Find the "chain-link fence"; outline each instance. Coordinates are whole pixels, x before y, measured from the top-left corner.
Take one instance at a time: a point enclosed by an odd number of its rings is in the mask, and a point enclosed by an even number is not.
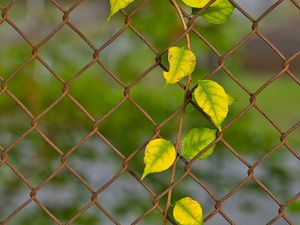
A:
[[[67,2],[52,0],[47,2],[57,13],[54,19],[62,19],[55,27],[47,28],[47,35],[35,42],[29,33],[13,21],[17,13],[12,11],[20,1],[1,1],[0,8],[2,16],[0,20],[0,27],[5,25],[12,29],[15,36],[20,35],[31,51],[30,56],[19,65],[15,67],[8,66],[11,71],[7,74],[0,74],[1,86],[0,98],[7,98],[21,110],[24,115],[29,118],[31,123],[29,128],[23,128],[16,139],[5,145],[5,136],[1,136],[0,145],[1,155],[0,170],[6,168],[16,176],[18,181],[25,184],[27,192],[22,202],[13,209],[1,215],[0,224],[19,224],[13,222],[32,202],[40,208],[40,214],[51,219],[51,224],[77,224],[81,217],[92,208],[97,207],[97,212],[108,219],[108,224],[122,224],[107,207],[107,205],[99,200],[104,192],[109,189],[125,174],[134,179],[133,183],[143,189],[150,196],[146,200],[148,205],[140,210],[140,214],[131,218],[128,224],[146,224],[145,220],[151,214],[156,212],[156,222],[151,223],[160,224],[166,218],[169,224],[176,224],[172,216],[170,202],[166,203],[166,198],[172,192],[176,196],[176,189],[187,179],[191,180],[197,192],[206,194],[211,198],[213,209],[205,214],[204,222],[214,224],[214,217],[222,217],[222,224],[247,224],[242,221],[237,221],[222,207],[242,190],[250,181],[271,198],[271,204],[277,206],[278,213],[273,217],[268,219],[267,224],[297,224],[287,213],[288,206],[296,202],[300,198],[299,186],[289,199],[284,201],[276,195],[266,183],[255,174],[258,167],[283,148],[296,162],[299,169],[299,147],[291,146],[287,141],[288,137],[294,134],[300,125],[299,121],[286,128],[282,128],[272,116],[257,103],[257,98],[275,82],[283,77],[289,77],[297,87],[300,83],[299,78],[290,66],[300,57],[300,50],[295,48],[292,55],[286,55],[259,29],[262,21],[284,3],[299,13],[300,5],[296,0],[285,0],[273,1],[257,18],[252,17],[238,1],[230,0],[250,31],[225,53],[221,53],[214,44],[203,35],[202,28],[196,23],[204,9],[192,17],[185,7],[180,9],[188,25],[187,30],[181,29],[176,31],[176,37],[168,37],[168,43],[160,52],[151,41],[151,34],[144,35],[139,29],[140,25],[136,26],[132,19],[151,4],[151,0],[137,1],[127,10],[122,10],[118,16],[123,18],[123,25],[115,29],[115,34],[103,34],[107,40],[99,46],[82,32],[72,20],[72,15],[86,10],[80,6],[86,1]],[[180,44],[185,41],[185,37],[188,33],[214,54],[214,59],[217,63],[213,65],[211,70],[205,73],[205,79],[213,79],[223,76],[230,80],[240,88],[249,101],[238,113],[228,120],[214,142],[223,146],[225,151],[235,158],[246,168],[243,173],[243,179],[236,184],[226,194],[217,193],[213,190],[199,177],[200,171],[195,172],[194,165],[203,163],[200,161],[188,161],[180,156],[179,167],[174,180],[169,183],[169,177],[165,182],[162,189],[157,191],[155,180],[141,180],[141,168],[134,165],[135,159],[138,155],[140,162],[146,144],[152,139],[163,135],[162,130],[175,120],[179,122],[179,116],[187,106],[192,106],[197,117],[206,118],[191,96],[195,87],[186,90],[186,85],[180,82],[176,88],[180,91],[184,101],[173,110],[160,122],[149,112],[147,104],[135,99],[134,92],[137,86],[146,79],[152,79],[152,72],[158,69],[168,71],[165,61],[166,55],[169,47]],[[239,74],[235,74],[228,66],[227,62],[253,37],[257,38],[267,46],[279,58],[278,65],[281,69],[275,73],[253,91],[239,79]],[[251,162],[237,149],[233,147],[225,136],[227,131],[252,110],[259,114],[266,120],[271,128],[275,133],[276,144]],[[109,148],[109,154],[113,154],[121,168],[107,180],[96,187],[69,162],[71,157],[92,137],[96,137]],[[39,193],[46,190],[47,186],[64,170],[69,171],[88,193],[90,200],[84,204],[80,204],[66,222],[62,222],[56,215],[39,197]],[[103,52],[112,45],[129,30],[142,44],[137,46],[151,51],[153,63],[141,73],[125,82],[113,70],[113,65],[108,63]],[[84,73],[95,65],[105,71],[105,77],[112,80],[114,87],[108,85],[107,89],[116,88],[124,94],[118,101],[113,101],[113,106],[99,117],[85,107],[84,101],[74,97],[71,90],[78,79],[85,79]],[[77,110],[84,115],[90,130],[78,142],[74,141],[66,151],[61,148],[43,128],[42,120],[66,98]],[[57,41],[55,37],[66,27],[86,44],[85,48],[90,52],[91,60],[68,77],[63,77],[55,66],[55,62],[49,62],[44,53],[40,53],[48,42]],[[57,167],[40,182],[32,182],[15,163],[9,156],[17,153],[15,148],[33,133],[37,134],[56,156]],[[111,118],[121,124],[125,119],[129,125],[123,133],[131,132],[130,125],[139,122],[125,118],[118,119],[112,115],[128,102],[137,110],[131,113],[139,113],[147,122],[153,131],[151,135],[145,135],[141,144],[125,154],[120,144],[111,142],[109,134],[101,131],[102,124]],[[22,100],[24,96],[34,96],[35,88],[31,89],[30,83],[19,83],[17,88],[25,91],[17,94],[10,87],[18,73],[28,67],[35,60],[56,80],[60,95],[53,95],[48,104],[36,114]],[[172,1],[167,1],[163,5],[168,5],[168,10],[177,13]],[[0,50],[14,39],[13,35],[5,42],[0,43]],[[24,163],[33,164],[30,170],[39,170],[40,166],[35,167],[30,159]],[[110,96],[99,96],[98,100],[99,105],[106,97],[116,99]],[[24,118],[8,115],[17,123]],[[71,62],[77,63],[76,56],[67,55]],[[292,167],[287,171],[297,177],[297,171]],[[106,10],[109,5],[106,1],[99,0]],[[144,63],[142,59],[136,58],[137,67]],[[186,123],[182,123],[178,131],[181,132]],[[96,170],[89,173],[103,173],[103,171]],[[201,202],[203,209],[207,208],[205,202]],[[284,111],[296,110],[291,106]],[[3,180],[1,186],[10,185]],[[189,195],[189,188],[187,187],[184,194]],[[101,12],[107,15],[107,11],[99,8]],[[277,104],[277,100],[272,98],[272,104]],[[28,1],[27,6],[37,3]],[[68,188],[61,183],[61,189]],[[59,123],[67,123],[66,118]],[[174,136],[178,130],[172,129]],[[112,130],[110,136],[118,131]],[[72,112],[62,111],[67,115]],[[33,215],[31,223],[36,219]],[[299,24],[293,28],[299,29]],[[225,176],[217,179],[227,179]],[[155,109],[159,114],[160,108]],[[8,57],[7,62],[13,60]],[[86,91],[81,95],[88,95]],[[262,220],[259,224],[266,224]],[[30,13],[39,13],[34,10]],[[1,111],[5,109],[0,105]],[[0,32],[0,37],[5,34]],[[122,46],[118,50],[122,52]],[[214,154],[220,154],[217,150]]]

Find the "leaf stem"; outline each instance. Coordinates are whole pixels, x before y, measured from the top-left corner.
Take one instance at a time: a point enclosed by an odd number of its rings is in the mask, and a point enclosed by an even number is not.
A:
[[[185,105],[181,113],[180,122],[177,135],[175,147],[177,154],[179,149],[181,136],[182,132],[186,106],[185,102],[187,101],[186,96],[187,95],[189,91],[189,87],[192,81],[192,75],[190,74],[186,83],[184,100],[183,102]],[[177,0],[170,0],[171,2],[174,6],[182,24],[185,32],[188,28],[182,12],[179,6],[176,1]],[[172,187],[168,192],[166,205],[165,209],[163,222],[162,225],[166,225],[167,222],[168,212],[171,205],[172,191]],[[172,166],[172,170],[171,172],[169,186],[173,184],[175,176],[177,161],[179,158],[179,156]],[[185,38],[186,36],[186,46],[188,50],[191,50],[191,44],[190,37],[189,33],[186,33]]]

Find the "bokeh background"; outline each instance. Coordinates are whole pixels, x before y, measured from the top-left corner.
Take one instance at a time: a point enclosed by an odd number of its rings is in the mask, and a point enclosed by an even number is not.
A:
[[[277,54],[259,37],[255,36],[235,52],[224,64],[247,88],[254,92],[281,70],[283,63]],[[69,92],[94,118],[99,118],[114,107],[124,96],[122,87],[99,65],[95,64],[79,76],[69,88]],[[63,85],[39,62],[35,60],[21,70],[9,81],[8,88],[34,115],[38,115],[62,94]],[[256,109],[252,109],[225,132],[224,139],[252,164],[280,142],[280,134]],[[155,62],[155,54],[128,28],[123,34],[101,52],[100,58],[117,77],[128,85]],[[69,79],[93,59],[93,51],[76,32],[66,25],[39,49],[39,55],[65,80]],[[130,154],[152,136],[155,127],[127,100],[122,106],[100,124],[99,129],[108,140],[126,156]],[[66,97],[40,119],[38,126],[63,152],[67,152],[94,128],[91,120]],[[37,132],[32,132],[9,152],[9,160],[35,187],[48,177],[60,164],[61,157]],[[68,160],[69,164],[97,190],[122,168],[122,160],[96,135],[88,139]],[[64,224],[90,201],[90,194],[79,180],[67,170],[63,170],[37,193],[38,199]],[[152,199],[148,192],[129,174],[125,173],[98,197],[99,201],[121,224],[129,224],[151,206]],[[213,155],[205,160],[199,161],[193,166],[193,171],[204,184],[220,197],[224,196],[247,176],[247,168],[220,142],[216,147]],[[182,31],[176,12],[168,1],[151,1],[132,17],[132,24],[159,52],[165,49]],[[133,87],[131,95],[159,124],[182,104],[183,90],[176,85],[165,87],[161,68],[158,67]],[[300,93],[298,84],[286,74],[269,85],[257,98],[257,105],[264,111],[285,131],[298,122],[300,113]],[[283,147],[256,168],[255,175],[284,203],[300,191],[300,161]],[[278,206],[256,183],[249,181],[242,190],[226,201],[222,208],[237,225],[265,224],[278,214]],[[62,22],[63,13],[50,1],[38,0],[16,1],[8,13],[9,18],[28,36],[33,43],[38,43]],[[105,0],[87,0],[82,2],[69,14],[69,20],[98,48],[124,25],[124,16],[119,12],[108,23],[109,3]],[[300,50],[300,11],[289,1],[284,1],[259,23],[259,29],[287,58]],[[250,32],[252,23],[237,10],[228,23],[221,25],[211,25],[199,17],[194,27],[223,54],[229,51]],[[32,56],[32,48],[6,21],[0,25],[0,76],[5,79]],[[0,96],[0,147],[6,149],[31,127],[31,119],[11,97],[4,92]],[[6,164],[0,166],[0,221],[5,218],[29,198],[30,190]],[[193,75],[195,81],[204,77],[218,66],[218,57],[195,35],[191,34],[193,51],[198,55],[197,67]],[[224,86],[228,93],[236,98],[225,124],[241,112],[249,103],[249,95],[221,70],[212,78]],[[174,189],[173,200],[189,195],[201,202],[205,216],[213,211],[215,202],[192,179],[187,178]],[[27,225],[56,224],[36,204],[31,203],[7,223],[11,225]],[[272,0],[236,0],[252,17],[257,18],[276,1]],[[113,224],[96,207],[92,207],[73,223],[86,225]],[[207,120],[189,106],[183,133],[194,127],[203,126],[211,127]],[[170,171],[148,177],[146,181],[158,194],[167,188]],[[179,119],[178,115],[161,129],[161,135],[175,142]],[[289,206],[286,213],[295,224],[300,224],[300,204],[299,199]],[[287,144],[300,153],[300,128],[287,136]],[[130,167],[140,175],[143,169],[143,150],[130,163]],[[155,211],[144,219],[141,224],[160,224],[163,216]],[[218,213],[206,225],[223,225],[228,223]],[[300,56],[290,66],[291,71],[300,79]],[[66,10],[76,1],[56,0]],[[126,11],[134,9],[142,1],[136,0]],[[2,0],[0,4],[3,8],[12,1]],[[183,164],[179,162],[177,175],[183,171]],[[281,219],[275,225],[288,224]],[[184,39],[176,45],[185,46]],[[165,55],[162,62],[167,65]]]

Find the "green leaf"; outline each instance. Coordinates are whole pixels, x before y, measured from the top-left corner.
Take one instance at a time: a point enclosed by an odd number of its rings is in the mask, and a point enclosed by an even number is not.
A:
[[[170,66],[170,68],[168,72],[163,71],[163,75],[166,81],[166,83],[171,84],[179,82],[182,78],[192,73],[194,70],[196,63],[196,58],[195,54],[191,51],[183,47],[184,48],[175,47],[171,47],[168,52],[168,59]]]
[[[135,0],[110,0],[110,14],[108,18],[108,20],[117,12],[121,9],[125,8],[127,6]]]
[[[290,212],[292,214],[296,215],[300,215],[300,201],[294,201],[296,202],[292,202],[290,205],[289,204],[287,208],[288,212]]]
[[[143,180],[147,175],[151,173],[160,172],[168,169],[174,162],[176,158],[176,152],[175,148],[173,144],[167,140],[163,139],[155,139],[151,141],[150,141],[146,147],[144,159],[145,167],[142,177]]]
[[[186,197],[176,202],[173,211],[173,215],[175,219],[179,224],[184,225],[203,225],[202,210],[200,204],[196,201],[188,197]]]
[[[227,0],[216,0],[212,5],[204,11],[201,15],[203,17],[209,22],[215,24],[221,24],[227,22],[233,12],[235,7]],[[195,14],[200,10],[200,9],[197,8],[204,8],[202,7],[197,7],[193,6],[192,13]]]
[[[202,80],[198,81],[198,87],[195,89],[194,94],[197,103],[202,110],[208,115],[219,130],[221,130],[221,127],[222,123],[226,117],[228,112],[228,108],[229,104],[227,95],[225,91],[222,86],[218,84],[218,83],[211,80]]]
[[[181,153],[182,155],[187,157],[190,159],[194,158],[194,157],[211,143],[216,139],[216,130],[207,128],[195,128],[191,130],[190,130],[183,140]],[[200,159],[204,159],[211,155],[215,146],[215,145],[210,148],[202,155],[198,158]]]
[[[212,4],[209,8],[202,13],[202,16],[209,22],[215,24],[220,24],[224,23],[228,21],[233,12],[235,7],[227,0],[218,0]]]
[[[186,5],[194,8],[202,8],[206,6],[211,0],[182,0]]]

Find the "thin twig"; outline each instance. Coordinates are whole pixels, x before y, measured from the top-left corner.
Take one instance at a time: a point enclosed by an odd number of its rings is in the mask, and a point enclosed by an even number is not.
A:
[[[185,106],[182,110],[178,130],[175,147],[177,156],[179,154],[178,153],[180,142],[183,126],[184,119],[185,115],[185,111],[186,107]],[[162,225],[166,225],[167,221],[168,212],[171,204],[172,193],[172,189],[170,189],[167,196],[167,200],[165,210],[164,217]],[[178,15],[181,21],[183,27],[185,31],[188,29],[181,10],[179,6],[176,1],[177,0],[171,0],[172,3],[176,9]],[[177,161],[177,159],[172,166],[172,170],[171,172],[169,185],[172,185],[174,181],[176,169]],[[190,74],[187,81],[186,85],[185,90],[184,102],[187,101],[186,97],[188,93],[190,84],[191,84],[192,80],[192,75]],[[187,46],[186,46],[188,50],[191,50],[191,46],[190,37],[189,33],[186,33],[185,38],[186,36],[186,42]]]

